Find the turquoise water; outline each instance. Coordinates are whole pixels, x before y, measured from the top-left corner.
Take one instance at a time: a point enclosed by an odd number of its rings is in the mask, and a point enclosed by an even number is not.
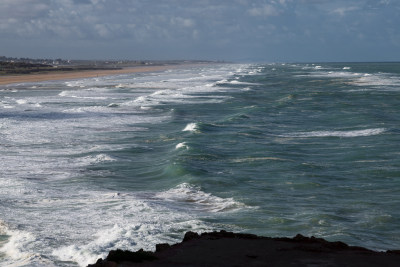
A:
[[[400,154],[399,150],[400,134],[400,63],[322,63],[318,64],[228,64],[188,67],[162,72],[122,75],[80,80],[9,85],[0,89],[0,144],[1,148],[0,207],[0,264],[21,266],[83,266],[105,255],[111,249],[154,249],[155,243],[180,241],[186,231],[205,231],[222,229],[271,236],[293,236],[298,233],[341,241],[378,250],[400,248]]]

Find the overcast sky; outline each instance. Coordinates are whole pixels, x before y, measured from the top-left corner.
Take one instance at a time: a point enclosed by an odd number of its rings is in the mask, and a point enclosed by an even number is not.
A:
[[[78,59],[198,59],[240,61],[286,62],[303,61],[400,61],[400,0],[207,0],[0,0],[0,55],[18,57]]]

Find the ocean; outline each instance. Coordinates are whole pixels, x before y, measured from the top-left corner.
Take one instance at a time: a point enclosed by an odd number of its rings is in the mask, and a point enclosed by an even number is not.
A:
[[[54,81],[8,85],[0,88],[0,266],[84,266],[106,256],[111,249],[154,250],[157,243],[175,243],[181,241],[186,231],[202,232],[222,229],[274,237],[291,237],[299,233],[377,250],[400,249],[400,63],[313,63],[307,64],[220,64],[198,65],[148,73],[138,73],[65,81]]]

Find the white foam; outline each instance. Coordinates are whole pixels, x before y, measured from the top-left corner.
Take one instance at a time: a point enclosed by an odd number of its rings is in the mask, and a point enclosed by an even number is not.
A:
[[[322,77],[335,78],[339,78],[346,79],[346,82],[352,85],[361,86],[365,87],[366,86],[377,87],[381,90],[394,90],[399,91],[398,87],[400,86],[400,77],[393,75],[385,73],[360,73],[348,71],[352,68],[348,67],[343,67],[341,71],[321,71],[315,72],[305,75],[297,75],[300,77],[305,76]],[[321,70],[320,68],[317,70]]]
[[[258,83],[242,82],[235,80],[233,80],[229,82],[230,84],[239,85],[261,85]]]
[[[322,72],[318,72],[310,74],[310,76],[319,77],[324,77],[337,78],[341,78],[356,79],[359,77],[360,77],[364,74],[351,72],[341,71],[320,71]],[[305,76],[303,75],[298,75],[301,76]],[[307,74],[306,76],[308,76]]]
[[[118,249],[134,251],[140,249],[151,251],[155,251],[155,245],[159,243],[176,243],[182,236],[168,237],[162,235],[163,232],[175,231],[179,229],[191,229],[197,232],[201,232],[210,228],[204,227],[203,223],[197,220],[187,218],[181,221],[177,221],[171,213],[170,221],[165,215],[159,215],[153,214],[146,223],[128,222],[115,224],[109,228],[103,229],[94,234],[94,239],[82,245],[75,245],[63,246],[53,251],[52,255],[64,261],[71,261],[76,262],[82,267],[96,262],[100,258],[105,258],[108,251]]]
[[[9,105],[3,105],[3,108],[7,109],[11,109],[16,107],[15,106]]]
[[[191,208],[207,212],[233,211],[242,205],[232,199],[214,196],[192,186],[182,186],[159,193],[166,198],[152,198],[157,192],[137,192],[128,188],[122,193],[107,190],[102,186],[94,186],[86,177],[114,177],[108,174],[108,170],[93,168],[92,164],[111,163],[122,159],[113,157],[115,151],[131,148],[136,145],[129,142],[118,143],[114,138],[132,136],[134,131],[149,130],[134,125],[145,123],[157,125],[171,119],[171,108],[158,110],[152,106],[167,103],[197,104],[223,101],[227,98],[221,94],[215,96],[214,92],[228,89],[215,86],[215,82],[224,78],[231,79],[228,74],[238,66],[223,65],[222,67],[189,70],[186,74],[180,70],[140,76],[129,75],[104,79],[91,79],[49,84],[60,91],[42,90],[32,94],[25,91],[8,99],[4,97],[0,105],[10,105],[18,111],[15,116],[2,118],[0,124],[1,129],[0,142],[4,144],[0,164],[3,176],[0,180],[0,214],[6,222],[18,224],[7,233],[7,239],[1,246],[0,265],[18,264],[28,266],[50,266],[51,264],[39,264],[44,259],[77,261],[82,266],[94,262],[110,250],[118,247],[133,250],[141,248],[154,249],[154,244],[166,242],[174,243],[182,239],[183,233],[188,230],[199,231],[216,227],[198,220],[198,216]],[[26,107],[17,105],[16,99],[27,100],[26,104],[40,103],[44,106],[39,110],[32,109],[28,112],[22,112]],[[187,124],[184,131],[196,131],[196,123]],[[183,142],[175,147],[183,150],[188,145]],[[118,108],[106,107],[111,103],[121,103]],[[113,87],[120,84],[127,87],[118,90]],[[174,189],[178,202],[173,200]],[[99,192],[92,188],[103,188]]]
[[[189,123],[189,125],[188,123],[182,131],[188,131],[193,132],[197,131],[197,129],[198,125],[195,123]]]
[[[222,84],[228,83],[228,80],[226,79],[222,79],[224,80],[217,81],[216,84],[219,84],[217,85]]]
[[[177,149],[186,148],[184,149],[189,149],[189,148],[186,144],[186,142],[182,142],[182,143],[177,144],[175,148]]]
[[[69,91],[63,91],[58,94],[60,96],[68,96],[72,93]]]
[[[399,86],[400,86],[400,78],[396,76],[391,76],[384,74],[364,74],[353,81],[349,82],[350,84],[360,86],[367,86],[380,87],[380,89],[392,89],[397,91]],[[388,87],[392,87],[393,88],[388,88]]]
[[[103,162],[109,162],[116,161],[116,159],[106,154],[96,154],[98,155],[88,156],[81,159],[83,163],[87,164],[87,165],[100,163]]]
[[[286,137],[357,137],[366,136],[377,135],[382,133],[386,131],[386,129],[384,128],[374,128],[372,129],[359,130],[347,131],[318,131],[304,132],[300,132],[284,135]]]
[[[8,240],[0,248],[0,253],[4,254],[6,258],[4,264],[11,267],[12,266],[56,266],[50,261],[42,258],[40,254],[32,252],[32,248],[35,247],[36,243],[38,242],[35,236],[31,233],[25,231],[10,229],[7,224],[0,220],[0,235],[4,235],[8,236]]]
[[[236,210],[245,206],[244,204],[236,201],[232,198],[223,198],[201,191],[199,187],[194,186],[187,183],[183,183],[167,191],[156,194],[155,197],[163,199],[165,201],[170,201],[174,202],[174,205],[180,203],[184,206],[189,206],[188,209],[193,209],[201,211],[212,212],[222,212]]]
[[[155,101],[151,102],[151,98],[150,100],[149,96],[143,95],[145,96],[140,96],[135,99],[136,100],[126,102],[121,105],[131,106],[134,105],[139,105],[143,104],[148,105],[155,105],[159,104],[159,103]]]
[[[108,107],[117,107],[120,105],[116,103],[111,103],[106,106]]]
[[[233,159],[232,162],[238,163],[249,162],[266,161],[290,161],[290,160],[282,158],[272,157],[249,157],[247,158],[241,158]]]
[[[159,200],[154,198],[149,200],[148,194],[144,194],[145,202],[130,194],[123,194],[113,192],[90,197],[77,202],[79,200],[73,200],[70,204],[78,205],[84,209],[77,212],[79,214],[85,213],[80,223],[86,226],[84,229],[80,228],[81,233],[83,230],[85,237],[63,245],[54,249],[52,255],[64,261],[71,261],[76,262],[81,266],[86,266],[90,263],[94,263],[100,257],[104,258],[107,252],[114,249],[123,249],[136,250],[140,248],[147,250],[154,250],[157,243],[175,243],[183,237],[178,234],[190,229],[201,231],[209,228],[202,222],[190,215],[184,212],[177,212],[157,203]],[[62,220],[66,220],[65,215],[60,215]],[[74,219],[73,224],[77,223]],[[86,195],[91,192],[85,192]],[[55,205],[51,203],[47,205]]]
[[[28,101],[25,99],[19,99],[15,101],[17,102],[16,103],[20,105],[27,104]]]

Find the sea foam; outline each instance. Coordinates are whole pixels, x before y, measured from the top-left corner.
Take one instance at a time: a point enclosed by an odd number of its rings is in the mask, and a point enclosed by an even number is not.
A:
[[[182,142],[182,143],[177,144],[175,148],[177,149],[186,148],[184,149],[189,149],[189,148],[186,144],[186,142]]]
[[[193,132],[197,131],[198,125],[195,123],[190,123],[186,125],[185,128],[181,131],[188,131]]]
[[[382,133],[386,131],[386,129],[384,128],[373,128],[371,129],[360,130],[346,131],[321,131],[301,132],[293,133],[285,135],[283,136],[286,137],[299,137],[303,138],[312,137],[357,137],[368,136],[377,135]]]
[[[83,163],[86,163],[87,165],[96,164],[104,162],[109,162],[116,161],[116,159],[106,154],[96,154],[98,155],[93,155],[85,157],[81,159]]]
[[[61,260],[76,262],[81,266],[86,266],[90,263],[96,262],[97,258],[104,258],[109,251],[117,249],[130,250],[137,250],[141,248],[148,250],[154,250],[156,243],[175,243],[183,237],[179,234],[188,229],[192,229],[196,231],[202,231],[210,229],[207,225],[185,212],[179,212],[164,205],[160,205],[156,198],[148,199],[148,193],[143,193],[143,199],[131,194],[111,193],[92,195],[92,198],[82,200],[80,204],[84,209],[79,212],[85,212],[86,215],[82,217],[85,228],[81,229],[87,235],[85,239],[76,240],[55,248],[54,247],[51,255]],[[93,224],[97,227],[92,228]]]
[[[16,103],[21,105],[26,104],[27,104],[28,101],[25,99],[20,99],[16,100]]]
[[[32,234],[26,231],[10,229],[7,224],[0,220],[0,235],[8,236],[8,239],[4,243],[0,243],[0,255],[4,254],[6,261],[2,263],[8,266],[55,266],[52,262],[44,258],[38,253],[32,253],[33,249],[38,241],[36,237]]]
[[[188,183],[183,183],[169,190],[159,193],[155,195],[156,198],[160,198],[166,201],[170,201],[174,203],[174,205],[180,203],[184,206],[190,206],[189,209],[194,209],[199,211],[214,212],[220,212],[236,210],[245,206],[244,204],[236,201],[232,198],[222,198],[203,191],[198,187],[195,186]]]

